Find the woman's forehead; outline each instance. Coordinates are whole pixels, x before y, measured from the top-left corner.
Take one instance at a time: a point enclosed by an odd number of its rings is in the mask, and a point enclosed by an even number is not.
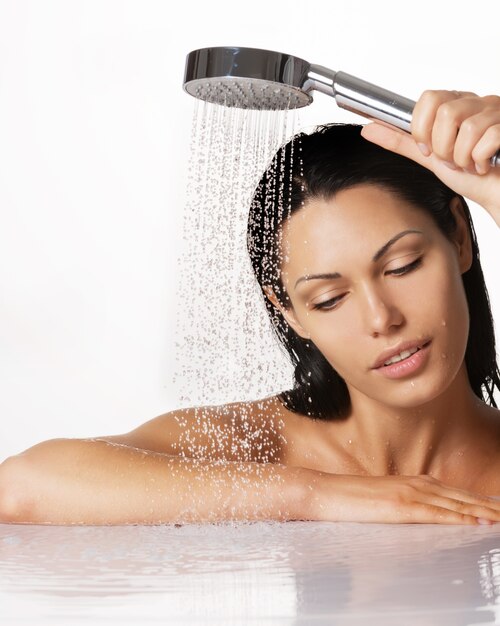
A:
[[[428,238],[433,236],[437,228],[430,214],[402,200],[393,193],[366,186],[343,191],[330,199],[316,199],[308,203],[291,217],[283,229],[282,246],[282,269],[288,273],[321,271],[326,268],[349,260],[349,264],[369,262],[379,249],[396,236],[406,231],[418,231]],[[405,238],[408,242],[418,241],[417,236]]]
[[[412,226],[432,226],[434,223],[430,214],[416,207],[394,193],[372,185],[365,185],[341,191],[331,198],[313,198],[283,223],[283,244],[291,243],[295,247],[300,243],[306,244],[335,242],[339,246],[350,246],[356,244],[367,244],[385,236],[391,237],[396,231]]]

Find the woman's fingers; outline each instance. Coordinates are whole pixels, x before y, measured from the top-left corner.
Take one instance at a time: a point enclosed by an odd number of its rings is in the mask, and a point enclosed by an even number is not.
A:
[[[365,124],[361,131],[361,135],[366,139],[386,149],[411,159],[427,167],[428,158],[423,155],[411,135],[401,130],[391,127],[386,126],[378,122]]]
[[[457,513],[468,515],[477,518],[485,518],[494,522],[500,522],[500,510],[496,509],[484,504],[471,502],[435,494],[429,494],[424,503],[434,506],[438,506],[445,509],[448,509]]]
[[[497,110],[491,110],[472,115],[468,118],[460,125],[453,150],[453,160],[455,164],[464,169],[475,170],[480,161],[484,168],[488,168],[490,158],[500,144],[500,136],[496,136],[495,131],[491,132],[497,125],[500,131],[500,108]],[[486,142],[483,141],[486,136],[488,138]]]
[[[457,118],[457,100],[464,102],[465,92],[438,90],[427,90],[421,95],[416,104],[412,114],[411,133],[424,154],[428,155],[432,152],[445,161],[452,161],[453,149],[449,150],[454,144],[460,124]],[[476,94],[471,93],[467,95],[477,98]],[[460,113],[464,114],[464,109],[462,105]]]
[[[500,522],[500,502],[490,498],[482,497],[470,492],[450,487],[429,475],[411,476],[369,476],[335,475],[320,473],[321,477],[316,483],[316,488],[311,493],[312,501],[307,505],[313,513],[311,519],[327,521],[353,521],[379,523],[431,523],[472,524]]]
[[[492,498],[479,496],[471,492],[450,487],[439,481],[429,476],[421,476],[422,481],[419,486],[422,490],[421,495],[421,503],[427,506],[435,506],[443,509],[447,509],[460,516],[472,517],[476,520],[479,518],[487,519],[490,523],[500,522],[500,501],[496,500]]]
[[[472,152],[472,158],[475,163],[476,172],[482,175],[488,173],[491,167],[491,163],[490,160],[500,148],[500,123],[496,123],[495,125],[489,127],[475,146]]]
[[[465,92],[437,90],[429,90],[424,92],[417,102],[412,115],[411,133],[424,155],[433,154],[451,167],[459,167],[473,173],[486,173],[490,167],[489,160],[495,153],[499,146],[498,137],[499,130],[494,130],[500,123],[500,96],[487,96],[481,97],[471,92]]]
[[[491,166],[491,159],[500,148],[500,96],[493,95],[481,97],[471,92],[445,91],[425,91],[417,102],[412,115],[411,134],[390,127],[386,124],[377,122],[363,126],[361,133],[364,138],[380,146],[413,160],[433,172],[441,181],[455,192],[482,206],[500,227],[500,167]]]
[[[428,523],[451,524],[479,524],[477,517],[466,513],[462,513],[446,508],[438,506],[423,503],[413,504],[411,511],[404,515],[400,521],[403,523]]]

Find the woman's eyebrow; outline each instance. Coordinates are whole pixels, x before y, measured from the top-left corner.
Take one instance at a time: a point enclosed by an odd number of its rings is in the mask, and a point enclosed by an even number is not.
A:
[[[384,256],[391,246],[404,236],[411,233],[424,234],[423,231],[415,229],[408,229],[395,235],[376,252],[372,258],[372,262],[376,262],[383,256]],[[307,281],[317,279],[333,279],[342,278],[341,274],[337,272],[326,273],[302,276],[296,281],[294,289],[301,281]]]

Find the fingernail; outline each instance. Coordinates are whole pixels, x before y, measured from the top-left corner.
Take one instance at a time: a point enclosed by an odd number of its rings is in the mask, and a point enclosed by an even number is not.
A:
[[[417,145],[420,150],[424,156],[429,156],[431,152],[430,151],[427,145],[423,143],[417,143]]]
[[[482,518],[477,518],[478,523],[484,525],[489,525],[493,524],[493,521]]]
[[[475,166],[476,172],[481,175],[486,173],[486,169],[484,169],[482,165],[476,163]]]
[[[455,164],[450,162],[444,161],[443,160],[444,165],[446,165],[449,169],[456,170],[457,168]]]

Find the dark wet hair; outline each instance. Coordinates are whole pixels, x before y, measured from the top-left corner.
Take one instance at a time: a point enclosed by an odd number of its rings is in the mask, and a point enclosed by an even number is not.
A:
[[[478,245],[470,211],[464,199],[444,184],[429,170],[413,161],[366,140],[360,135],[362,125],[330,124],[317,127],[311,134],[299,133],[279,149],[257,186],[251,205],[248,222],[247,244],[254,273],[261,288],[267,310],[277,337],[286,350],[294,367],[293,389],[281,392],[278,396],[285,406],[295,412],[326,420],[346,418],[350,408],[350,397],[346,383],[311,340],[301,338],[286,322],[279,310],[266,297],[264,287],[271,285],[282,307],[290,308],[290,301],[281,280],[281,227],[285,220],[313,198],[329,198],[341,190],[364,184],[374,184],[390,190],[406,201],[428,212],[444,235],[450,240],[456,228],[456,221],[450,209],[450,201],[458,195],[469,223],[473,258],[471,267],[462,277],[469,310],[470,324],[465,359],[470,384],[475,395],[495,407],[494,388],[500,389],[500,374],[496,359],[494,327],[487,290],[480,262]]]

